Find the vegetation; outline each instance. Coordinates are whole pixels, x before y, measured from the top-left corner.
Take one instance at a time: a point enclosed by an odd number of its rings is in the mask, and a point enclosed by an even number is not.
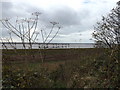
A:
[[[97,22],[96,26],[94,27],[95,31],[94,30],[93,36],[96,40],[97,41],[101,42],[104,47],[113,48],[119,45],[120,45],[120,0],[117,4],[117,7],[112,9],[110,15],[109,13],[107,17],[102,16],[104,17],[102,18],[101,22]]]
[[[3,88],[119,88],[119,79],[118,75],[119,75],[117,67],[114,66],[115,63],[112,62],[112,58],[110,58],[109,53],[110,52],[106,53],[103,52],[110,51],[109,49],[95,48],[93,49],[47,49],[46,52],[47,55],[46,60],[44,63],[41,63],[40,58],[35,58],[37,57],[37,53],[33,53],[35,54],[34,60],[33,58],[24,59],[22,61],[21,57],[28,57],[24,55],[23,50],[18,50],[18,51],[20,54],[20,56],[17,56],[14,52],[13,50],[8,50],[10,51],[3,50],[3,82]],[[28,50],[27,52],[28,54],[32,52]],[[36,50],[32,51],[35,52]],[[17,58],[17,59],[14,58],[18,57]]]
[[[93,38],[94,37],[96,41],[97,47],[101,47],[102,46],[104,48],[109,48],[111,49],[111,53],[110,54],[111,58],[115,59],[114,60],[113,62],[118,63],[120,58],[119,56],[120,48],[120,1],[118,2],[117,3],[117,7],[112,9],[110,15],[109,13],[107,17],[102,16],[104,17],[102,18],[101,22],[97,22],[97,24],[94,28],[95,30],[93,34]]]
[[[96,44],[96,46],[100,48],[100,47],[104,48],[108,48],[108,50],[103,53],[107,53],[105,54],[109,55],[109,59],[100,59],[99,61],[103,63],[104,63],[105,67],[102,67],[102,70],[101,70],[103,74],[108,75],[109,81],[108,80],[106,84],[107,86],[110,81],[113,85],[114,82],[118,82],[117,83],[120,81],[120,78],[118,77],[120,77],[118,72],[120,71],[120,67],[119,69],[120,63],[119,64],[120,59],[120,55],[119,57],[120,53],[120,1],[118,2],[117,3],[117,7],[112,9],[111,13],[106,17],[103,16],[102,21],[97,23],[96,27],[95,25],[95,30],[93,34],[94,39],[95,38],[97,46]],[[119,87],[120,86],[119,84],[116,84],[116,87]],[[107,71],[103,71],[105,70],[104,69],[106,70],[107,67]]]
[[[58,24],[60,23],[54,22],[50,22],[51,25],[52,23],[51,29],[50,27],[46,30],[45,30],[42,28],[39,27],[42,25],[38,25],[41,23],[38,23],[39,19],[39,15],[42,13],[39,12],[34,12],[33,14],[32,12],[32,17],[29,18],[29,17],[21,19],[17,17],[17,19],[15,21],[13,20],[8,19],[8,18],[0,20],[0,21],[3,26],[5,31],[7,28],[7,33],[9,34],[9,38],[7,38],[4,36],[0,37],[0,41],[1,41],[0,43],[2,43],[2,48],[9,49],[9,46],[13,49],[16,54],[17,52],[18,47],[16,45],[14,38],[15,38],[22,44],[24,51],[25,54],[27,55],[26,49],[33,49],[33,45],[37,43],[39,43],[42,41],[43,44],[41,45],[39,44],[38,49],[39,47],[38,53],[39,51],[39,56],[40,56],[42,60],[41,59],[42,63],[46,57],[45,56],[45,52],[41,53],[41,49],[45,49],[47,48],[46,45],[52,42],[52,40],[56,37],[59,32],[61,28],[62,27]],[[15,35],[14,37],[12,36]]]
[[[2,61],[3,61],[2,79],[3,88],[120,88],[120,78],[119,74],[120,68],[119,69],[120,63],[119,64],[120,56],[119,58],[120,52],[120,38],[119,40],[120,32],[119,33],[120,25],[120,2],[118,2],[118,6],[114,9],[111,11],[113,12],[108,15],[108,17],[103,17],[102,22],[96,24],[99,25],[95,27],[95,31],[93,34],[93,36],[96,40],[98,44],[102,44],[103,45],[102,49],[101,47],[97,48],[77,49],[46,49],[43,45],[43,49],[34,50],[32,47],[32,37],[30,33],[29,20],[27,20],[28,27],[28,34],[26,37],[24,33],[22,34],[21,35],[20,27],[21,23],[19,26],[19,30],[16,29],[9,23],[9,20],[6,20],[0,21],[4,24],[3,22],[6,22],[8,24],[8,28],[13,31],[10,32],[16,32],[16,30],[20,34],[19,39],[20,37],[24,47],[24,39],[27,39],[30,45],[30,49],[25,48],[21,50],[15,48],[12,50],[8,50],[6,47],[6,50],[3,50],[3,57]],[[44,45],[52,32],[54,27],[54,26],[59,23],[53,22],[49,22],[52,23],[52,28],[46,37],[45,38],[43,34],[41,29],[41,34],[43,41]],[[47,42],[49,43],[52,41],[57,34],[60,28],[58,25],[58,30],[53,37],[52,39]],[[37,16],[37,21],[38,19],[38,14],[40,13],[35,13]],[[35,18],[34,24],[35,23],[35,21],[37,26],[37,22]],[[9,28],[10,25],[13,29]],[[108,48],[103,48],[104,46]],[[11,37],[11,33],[10,36],[11,41]],[[14,33],[14,34],[19,35],[15,33]],[[12,42],[7,41],[10,43]],[[24,32],[24,27],[23,30]],[[3,44],[4,46],[4,41]]]

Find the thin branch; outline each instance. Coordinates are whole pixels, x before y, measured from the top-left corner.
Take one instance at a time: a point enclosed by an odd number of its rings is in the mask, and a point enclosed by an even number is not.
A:
[[[55,38],[58,33],[60,29],[58,26],[58,29],[54,36],[52,38],[48,43],[49,43]]]
[[[34,30],[31,36],[31,38],[32,38],[35,32],[37,27],[37,22],[38,24],[37,19],[38,21],[38,15],[37,17]]]
[[[43,42],[44,44],[45,40],[44,42],[44,36],[42,31],[41,29],[41,34]]]
[[[45,43],[51,34],[55,25],[53,23],[53,25],[49,33],[44,42]]]

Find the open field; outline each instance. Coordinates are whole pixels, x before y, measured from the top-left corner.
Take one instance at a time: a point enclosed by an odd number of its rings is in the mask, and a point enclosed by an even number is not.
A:
[[[45,52],[45,62],[52,61],[60,61],[71,60],[75,59],[73,60],[79,60],[87,58],[94,58],[100,56],[101,54],[104,50],[105,49],[96,49],[98,48],[94,49],[92,48],[84,49],[80,48],[82,49],[52,49],[40,50],[42,53],[43,55]],[[26,53],[25,55],[25,51],[21,49],[16,51],[18,53],[14,53],[16,52],[12,49],[10,50],[3,50],[3,61],[6,62],[12,62],[10,61],[14,62],[13,61],[17,62],[24,61],[33,62],[37,62],[35,61],[41,62],[41,57],[39,53],[39,50],[33,49],[35,50],[26,50],[27,55]]]
[[[14,50],[3,50],[3,87],[6,88],[31,88],[29,87],[36,88],[48,88],[46,87],[55,88],[70,88],[68,87],[75,88],[92,88],[102,88],[100,87],[108,88],[119,87],[118,80],[118,76],[117,67],[109,56],[109,53],[104,53],[108,50],[97,48],[88,48],[86,49],[53,49],[41,50],[42,54],[46,56],[44,61],[45,62],[41,63],[41,58],[38,50],[27,50],[25,55],[25,50],[18,50],[16,51],[17,53],[14,52]]]

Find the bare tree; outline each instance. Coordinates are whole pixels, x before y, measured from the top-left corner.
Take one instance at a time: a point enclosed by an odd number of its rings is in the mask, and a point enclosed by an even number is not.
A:
[[[110,48],[111,48],[117,45],[120,45],[120,3],[119,5],[120,2],[118,2],[117,5],[117,7],[113,9],[112,10],[110,14],[106,17],[104,17],[103,15],[102,20],[101,22],[97,22],[97,24],[94,28],[95,30],[93,34],[93,37],[98,41],[100,41],[105,45]]]
[[[43,55],[43,60],[45,60],[46,57],[45,49],[48,48],[48,46],[46,47],[46,45],[48,45],[49,43],[51,43],[52,40],[56,37],[60,29],[61,29],[61,26],[58,25],[59,23],[56,22],[50,22],[52,24],[52,27],[50,31],[47,35],[44,34],[44,31],[46,33],[45,30],[41,30],[41,36],[42,36],[43,45],[42,46],[44,50],[43,52],[44,55]],[[52,37],[49,39],[50,36],[52,34],[53,31],[55,26],[57,26],[57,31],[54,33],[54,35],[52,35]],[[42,61],[42,62],[44,62]],[[48,39],[49,39],[49,40]]]
[[[42,14],[38,12],[34,12],[34,13],[31,14],[35,17],[34,18],[30,18],[18,19],[18,17],[15,21],[15,24],[11,24],[13,23],[9,21],[11,20],[7,18],[5,19],[0,20],[2,24],[9,32],[9,36],[10,36],[8,40],[7,38],[7,41],[9,44],[15,51],[15,53],[17,48],[18,47],[14,46],[14,42],[13,38],[11,34],[13,34],[17,36],[20,40],[23,46],[24,51],[25,50],[27,49],[26,45],[27,42],[29,44],[29,48],[28,49],[32,49],[33,45],[33,44],[37,44],[39,42],[36,42],[37,39],[41,32],[42,42],[43,43],[42,46],[43,48],[42,49],[46,49],[45,45],[48,44],[55,38],[59,31],[61,27],[57,25],[60,23],[54,22],[50,22],[52,25],[52,27],[49,33],[47,34],[45,30],[41,30],[37,27],[38,25],[39,15]],[[43,63],[44,60],[42,59],[45,59],[45,56],[42,56],[41,49],[41,48],[39,45],[39,52],[41,56],[40,56],[42,60]],[[50,37],[53,31],[56,26],[57,26],[58,30],[57,28],[56,34],[55,32],[50,39]],[[1,39],[2,42],[5,48],[8,49],[6,45],[5,44],[3,39]],[[38,29],[39,31],[36,30]]]
[[[20,38],[23,45],[24,49],[26,49],[25,42],[29,42],[29,46],[30,44],[29,48],[32,49],[32,42],[35,42],[36,38],[38,34],[39,33],[35,33],[36,31],[38,20],[39,13],[40,14],[42,13],[36,12],[31,14],[36,16],[34,17],[36,18],[29,18],[21,19],[17,19],[15,25],[12,24],[9,19],[2,19],[1,22],[6,29],[7,27],[8,31],[9,31],[16,35],[19,39]],[[11,41],[12,39],[11,34],[10,36]],[[35,30],[32,32],[30,31]]]
[[[115,52],[116,50],[119,51],[120,49],[120,0],[117,4],[117,7],[112,9],[110,15],[109,13],[107,17],[104,17],[103,15],[102,20],[101,22],[97,22],[97,24],[94,28],[95,32],[94,30],[93,36],[98,44],[100,44],[104,47],[109,48],[113,51],[111,52]],[[118,51],[117,55],[119,53]],[[111,53],[112,55],[114,54],[112,53]]]
[[[0,38],[2,46],[3,49],[4,47],[7,51],[8,49],[4,42],[5,41],[6,41],[6,37],[5,39],[1,37]],[[3,41],[3,40],[4,40],[4,41]]]

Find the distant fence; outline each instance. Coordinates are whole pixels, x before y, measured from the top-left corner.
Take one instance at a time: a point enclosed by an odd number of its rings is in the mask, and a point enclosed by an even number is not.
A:
[[[50,44],[42,43],[30,43],[32,44],[32,48],[35,49],[37,49],[42,48],[40,49],[47,48],[69,48],[69,44],[67,43],[48,43]],[[16,47],[18,49],[24,49],[23,44],[21,43],[16,42],[12,43],[4,42],[2,43],[0,43],[1,45],[0,44],[1,48],[0,46],[1,49],[6,49],[6,47],[9,49],[13,49],[13,47]],[[24,43],[27,50],[28,49],[30,48],[30,44],[28,43]]]
[[[32,48],[35,49],[40,49],[38,48],[44,49],[42,48],[51,49],[56,49],[69,48],[94,48],[95,43],[94,45],[94,43],[48,43],[50,44],[42,43],[32,43]],[[4,43],[0,43],[0,49],[6,49],[7,46],[7,49],[15,49],[12,47],[16,47],[16,49],[24,49],[23,44],[19,42],[10,43],[8,42],[2,42]],[[30,48],[30,44],[28,43],[24,43],[27,50],[28,49]]]

